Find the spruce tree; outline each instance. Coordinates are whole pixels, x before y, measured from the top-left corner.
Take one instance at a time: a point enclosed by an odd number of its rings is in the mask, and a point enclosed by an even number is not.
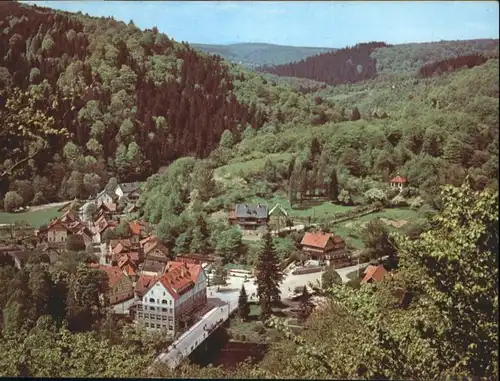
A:
[[[242,287],[240,291],[238,302],[238,315],[242,320],[246,320],[248,317],[250,313],[250,308],[248,303],[248,299],[244,285],[242,285]]]
[[[335,203],[338,202],[339,190],[337,174],[336,168],[334,168],[330,176],[329,193],[329,199]]]
[[[263,243],[258,255],[257,274],[256,285],[257,283],[257,294],[261,303],[263,299],[275,302],[280,300],[280,288],[279,286],[283,278],[283,274],[280,266],[279,261],[271,234],[267,231],[263,238]]]
[[[272,312],[271,303],[269,299],[268,298],[264,298],[260,300],[260,320],[264,322],[265,321],[271,316]]]

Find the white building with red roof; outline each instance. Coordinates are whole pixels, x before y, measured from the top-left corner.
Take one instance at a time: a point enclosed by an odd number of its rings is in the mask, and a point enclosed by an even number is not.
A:
[[[139,279],[138,283],[143,287],[140,293],[140,299],[137,304],[137,312],[136,317],[139,322],[143,323],[146,328],[166,330],[173,335],[180,328],[190,324],[192,320],[193,313],[205,306],[207,302],[207,277],[201,265],[178,262],[169,262],[163,274],[155,277],[148,277],[148,279]]]

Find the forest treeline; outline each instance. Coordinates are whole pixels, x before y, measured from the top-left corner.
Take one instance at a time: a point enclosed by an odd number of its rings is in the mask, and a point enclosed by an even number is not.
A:
[[[424,65],[419,69],[418,74],[421,77],[429,77],[435,75],[439,75],[443,73],[457,70],[464,67],[469,68],[480,65],[486,62],[488,58],[483,55],[473,54],[438,61],[429,63]]]
[[[308,57],[298,62],[270,67],[260,67],[259,71],[275,74],[281,76],[307,78],[333,85],[358,82],[364,80],[374,78],[376,74],[376,62],[370,55],[376,48],[387,47],[388,45],[382,42],[359,43],[353,47],[347,47],[330,52]]]

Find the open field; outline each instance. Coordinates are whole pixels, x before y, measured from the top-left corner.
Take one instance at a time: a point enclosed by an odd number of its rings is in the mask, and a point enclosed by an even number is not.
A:
[[[370,221],[380,218],[386,223],[390,231],[396,231],[400,230],[393,225],[399,225],[401,229],[408,221],[416,218],[417,212],[408,208],[391,208],[356,218],[330,226],[330,229],[345,239],[348,244],[360,249],[364,248],[363,242],[357,233],[364,225]]]
[[[16,222],[20,222],[25,221],[30,225],[34,227],[39,227],[43,225],[48,223],[52,218],[60,216],[61,213],[57,210],[61,207],[60,206],[54,206],[44,209],[30,210],[26,212],[14,213],[0,212],[0,224],[12,224]]]

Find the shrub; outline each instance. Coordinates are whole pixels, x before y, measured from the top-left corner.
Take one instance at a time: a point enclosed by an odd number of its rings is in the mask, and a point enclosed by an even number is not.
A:
[[[4,207],[5,211],[10,212],[11,212],[20,207],[23,205],[23,199],[18,193],[13,191],[10,191],[5,194],[4,201]]]

